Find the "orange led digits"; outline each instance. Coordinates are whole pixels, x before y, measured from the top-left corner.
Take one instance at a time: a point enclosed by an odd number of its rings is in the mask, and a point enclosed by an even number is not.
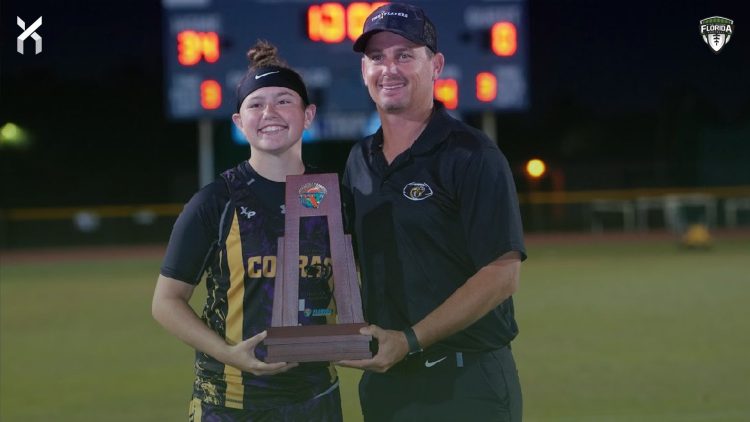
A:
[[[308,38],[313,41],[321,41],[320,32],[320,28],[322,17],[321,9],[319,5],[313,5],[308,8],[307,15],[307,26]]]
[[[373,3],[361,2],[355,2],[345,6],[340,3],[331,2],[308,6],[307,12],[307,30],[309,39],[316,42],[335,43],[341,42],[347,37],[353,41],[361,35],[365,20],[370,13],[388,2],[377,2]]]
[[[476,96],[478,100],[485,102],[490,102],[496,99],[497,95],[497,80],[494,74],[487,72],[482,72],[476,75]]]
[[[356,2],[350,4],[347,8],[347,35],[350,40],[354,41],[361,35],[366,18],[376,9],[387,2],[366,3],[362,2]]]
[[[491,29],[491,46],[494,53],[499,56],[510,56],[514,55],[517,49],[517,30],[514,24],[506,21],[502,21],[494,24]]]
[[[200,62],[202,57],[206,62],[213,63],[219,59],[220,53],[219,39],[216,32],[199,32],[191,30],[187,30],[177,33],[178,62],[185,66],[191,66]]]
[[[308,37],[313,41],[320,41],[328,43],[337,43],[343,41],[346,36],[345,16],[346,16],[344,7],[338,3],[322,3],[322,4],[310,6],[307,13],[308,21]]]
[[[222,100],[221,87],[217,81],[213,80],[204,80],[200,86],[200,99],[201,105],[204,109],[211,110],[219,108],[221,105]]]
[[[208,63],[212,63],[216,62],[219,58],[220,54],[219,42],[219,38],[216,32],[207,32],[201,34],[201,40],[202,52],[205,59]]]
[[[200,61],[201,56],[200,39],[197,32],[189,30],[187,31],[182,31],[177,35],[178,45],[178,62],[183,65],[188,66],[196,64]]]
[[[456,79],[439,79],[435,81],[434,95],[436,99],[440,101],[449,109],[456,109],[458,105],[458,85]]]

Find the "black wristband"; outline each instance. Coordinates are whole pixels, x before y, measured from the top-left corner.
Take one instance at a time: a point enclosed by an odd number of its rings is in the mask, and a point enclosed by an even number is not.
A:
[[[422,352],[423,350],[419,343],[415,333],[411,327],[407,327],[403,332],[406,337],[409,349],[407,356],[411,356]]]

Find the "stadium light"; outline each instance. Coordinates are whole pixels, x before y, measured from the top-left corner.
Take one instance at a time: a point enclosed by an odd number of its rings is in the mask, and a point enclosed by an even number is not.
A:
[[[30,145],[30,141],[27,131],[12,122],[8,122],[0,127],[0,148],[24,148]]]
[[[540,159],[535,158],[528,161],[526,165],[526,172],[531,178],[536,179],[541,178],[546,172],[546,164]]]

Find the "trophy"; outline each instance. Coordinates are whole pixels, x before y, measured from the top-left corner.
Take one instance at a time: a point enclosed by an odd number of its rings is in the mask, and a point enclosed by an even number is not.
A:
[[[372,354],[369,348],[370,336],[360,335],[359,329],[366,326],[363,317],[360,293],[350,236],[344,234],[341,211],[341,203],[338,178],[335,173],[298,175],[287,176],[285,199],[285,236],[278,238],[277,263],[278,270],[275,280],[272,323],[264,342],[267,347],[266,362],[308,362],[371,358]],[[304,217],[322,217],[327,219],[330,245],[331,267],[329,271],[333,278],[333,295],[336,306],[337,320],[335,324],[317,325],[299,325],[299,314],[302,306],[299,296],[299,287],[301,266],[298,260],[300,255],[300,223]]]

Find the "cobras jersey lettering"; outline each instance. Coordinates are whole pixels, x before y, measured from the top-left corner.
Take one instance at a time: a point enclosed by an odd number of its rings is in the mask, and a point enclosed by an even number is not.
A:
[[[250,278],[275,277],[276,271],[276,256],[254,256],[247,259],[247,276]]]
[[[277,270],[277,261],[276,256],[252,256],[247,259],[247,276],[252,279],[267,278],[275,278]],[[316,278],[321,276],[315,271],[311,271],[311,268],[330,268],[332,263],[331,258],[319,256],[310,256],[300,255],[299,260],[300,278]]]

